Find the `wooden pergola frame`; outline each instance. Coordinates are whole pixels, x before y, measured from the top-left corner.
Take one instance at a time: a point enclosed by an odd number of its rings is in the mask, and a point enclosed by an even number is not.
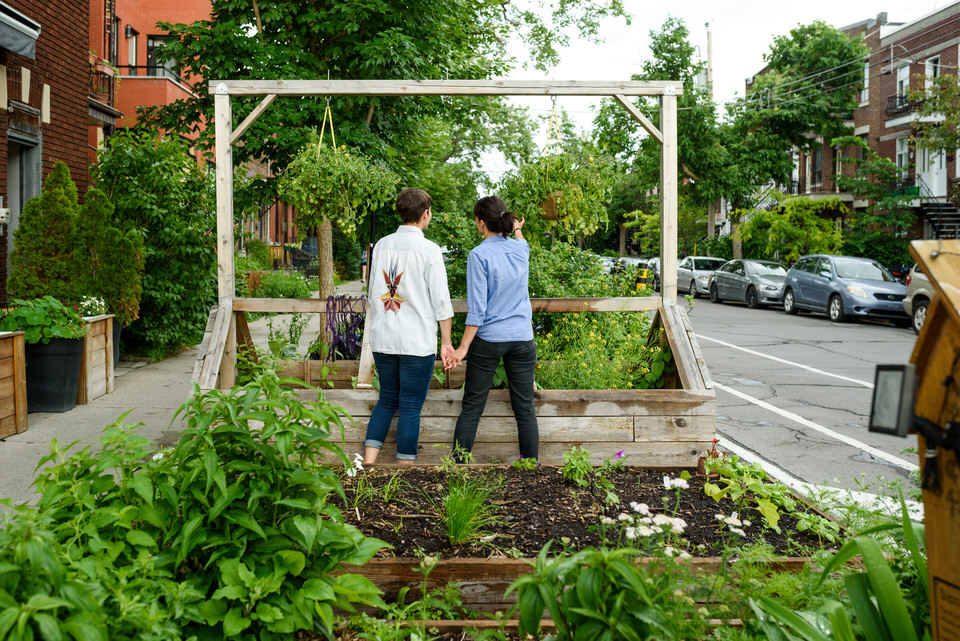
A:
[[[423,96],[427,95],[466,96],[609,96],[615,98],[648,133],[661,143],[661,246],[661,297],[663,305],[676,303],[678,230],[677,217],[677,97],[682,91],[682,83],[677,81],[552,81],[484,80],[216,80],[209,82],[209,91],[215,97],[215,137],[218,269],[218,312],[203,345],[195,374],[202,388],[212,388],[219,374],[220,387],[229,388],[235,380],[237,331],[233,311],[267,311],[292,312],[303,305],[265,301],[253,306],[234,301],[235,291],[233,185],[232,146],[278,96]],[[234,129],[230,96],[263,96],[261,103]],[[660,129],[630,103],[628,97],[657,96],[660,100]]]

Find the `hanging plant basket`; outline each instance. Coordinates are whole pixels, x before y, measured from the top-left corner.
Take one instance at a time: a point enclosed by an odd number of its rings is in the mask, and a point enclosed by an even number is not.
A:
[[[558,209],[559,202],[563,194],[563,191],[557,191],[548,195],[540,204],[540,208],[542,212],[541,218],[552,221],[560,220],[561,215]]]

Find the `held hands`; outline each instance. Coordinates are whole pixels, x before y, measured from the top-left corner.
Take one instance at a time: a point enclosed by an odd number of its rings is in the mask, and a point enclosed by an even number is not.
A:
[[[467,352],[466,348],[455,349],[450,345],[445,345],[441,347],[441,358],[444,370],[449,370],[458,367],[462,362]]]

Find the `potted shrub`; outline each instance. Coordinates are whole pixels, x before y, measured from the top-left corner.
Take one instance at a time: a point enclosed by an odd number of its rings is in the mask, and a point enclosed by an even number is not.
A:
[[[589,235],[608,222],[606,206],[609,201],[614,176],[609,158],[590,155],[586,152],[567,151],[563,153],[550,155],[523,165],[505,175],[500,186],[499,193],[515,213],[533,223],[532,228],[544,231],[554,231],[572,240],[581,235]]]
[[[86,330],[86,324],[78,311],[63,304],[51,296],[29,300],[16,299],[10,308],[0,314],[0,331],[24,331],[25,344],[27,401],[28,411],[63,412],[71,409],[76,405],[77,390],[83,354],[83,337]]]

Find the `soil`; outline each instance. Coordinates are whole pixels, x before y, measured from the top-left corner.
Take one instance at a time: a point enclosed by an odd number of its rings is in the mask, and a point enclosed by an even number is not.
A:
[[[630,512],[630,502],[647,503],[652,514],[662,513],[682,518],[687,524],[679,546],[694,556],[717,556],[732,537],[714,515],[722,512],[729,516],[735,509],[729,499],[719,503],[702,493],[705,478],[690,471],[689,489],[681,492],[677,510],[675,490],[664,490],[663,476],[679,477],[681,470],[633,468],[603,474],[613,483],[620,505],[606,506],[599,488],[580,488],[562,478],[559,468],[546,466],[531,470],[519,470],[505,466],[468,466],[469,474],[480,476],[496,487],[489,501],[498,522],[484,528],[483,539],[455,547],[451,545],[436,506],[441,506],[448,491],[447,474],[434,467],[369,468],[355,477],[342,479],[348,500],[343,518],[367,535],[382,539],[394,547],[380,552],[380,557],[413,557],[416,551],[445,558],[465,558],[507,556],[534,558],[548,541],[554,541],[554,547],[580,548],[601,545],[599,522],[604,515],[615,520],[621,512]],[[752,522],[742,528],[747,535],[738,542],[766,541],[779,555],[804,556],[822,544],[816,537],[795,530],[796,518],[781,512],[779,533],[765,526],[761,514],[752,510],[738,516]],[[390,482],[392,490],[384,501],[384,489]],[[807,509],[798,501],[798,511]],[[616,529],[607,527],[608,537]]]

